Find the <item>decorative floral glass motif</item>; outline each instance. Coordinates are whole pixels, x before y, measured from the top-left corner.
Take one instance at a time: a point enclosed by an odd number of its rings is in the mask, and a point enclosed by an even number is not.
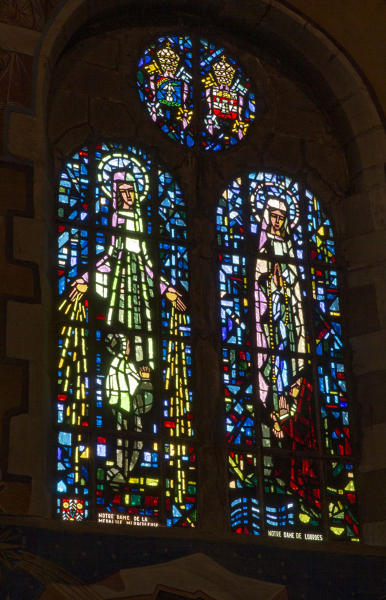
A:
[[[123,523],[150,526],[195,525],[195,455],[192,443],[192,417],[190,316],[186,305],[189,288],[186,211],[179,187],[170,174],[159,167],[140,150],[116,144],[102,144],[84,148],[71,157],[61,175],[58,198],[58,285],[59,301],[57,423],[58,447],[57,474],[57,513],[62,519],[78,521],[87,518],[110,523]]]
[[[251,88],[251,82],[234,59],[230,57],[224,48],[219,48],[204,40],[194,40],[188,36],[169,36],[160,38],[146,50],[138,65],[137,83],[141,100],[145,103],[150,116],[169,137],[191,147],[195,145],[207,150],[220,150],[237,144],[245,135],[255,116],[255,98]],[[199,79],[194,77],[194,73],[199,73]]]
[[[229,450],[230,493],[232,529],[238,533],[267,534],[274,537],[297,539],[322,540],[328,534],[331,538],[358,540],[359,533],[356,515],[356,498],[351,455],[350,433],[342,339],[338,281],[332,226],[314,195],[290,178],[273,173],[257,172],[233,181],[223,193],[217,211],[217,233],[219,249],[219,277],[224,390],[227,439]],[[328,532],[323,524],[328,522]]]

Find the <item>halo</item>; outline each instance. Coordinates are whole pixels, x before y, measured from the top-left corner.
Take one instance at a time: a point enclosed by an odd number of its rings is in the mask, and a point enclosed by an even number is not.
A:
[[[276,200],[287,206],[288,224],[290,229],[294,229],[298,223],[300,214],[298,192],[298,184],[284,177],[282,182],[276,174],[259,172],[251,184],[255,187],[250,196],[252,214],[257,222],[260,223],[270,200]]]
[[[97,167],[99,184],[103,192],[107,197],[111,198],[111,188],[112,174],[119,170],[129,170],[135,181],[137,189],[138,195],[137,201],[140,202],[146,198],[149,190],[149,176],[145,167],[132,155],[120,152],[113,152],[101,159]]]

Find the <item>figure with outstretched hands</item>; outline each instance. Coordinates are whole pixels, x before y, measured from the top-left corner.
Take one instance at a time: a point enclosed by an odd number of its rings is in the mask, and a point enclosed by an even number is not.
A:
[[[143,222],[141,203],[147,194],[138,182],[139,163],[131,156],[120,158],[120,169],[110,164],[114,159],[109,158],[110,163],[99,166],[98,171],[108,175],[102,188],[105,197],[109,198],[111,208],[110,239],[103,252],[98,255],[92,282],[93,291],[102,299],[104,306],[103,311],[106,347],[112,358],[107,354],[101,360],[106,360],[104,392],[105,401],[111,408],[118,434],[122,431],[123,439],[117,441],[115,464],[109,468],[107,476],[112,483],[121,484],[128,480],[131,473],[138,463],[143,444],[141,436],[144,431],[144,416],[153,408],[153,377],[155,369],[154,311],[153,302],[156,280],[149,252],[149,238]],[[157,280],[161,294],[172,304],[171,314],[184,312],[186,308],[181,292],[161,275]],[[88,290],[91,281],[87,272],[72,281],[68,299],[76,304]]]
[[[128,170],[114,172],[112,183],[112,203],[113,207],[111,240],[107,252],[100,257],[96,263],[95,292],[106,301],[106,324],[113,330],[151,334],[153,330],[151,304],[154,293],[154,271],[148,251],[136,185],[135,177]],[[173,305],[177,311],[185,312],[186,306],[180,292],[161,276],[159,281],[160,291]],[[86,293],[89,283],[89,274],[85,273],[72,282],[69,298],[73,301]],[[148,339],[147,348],[142,348],[142,353],[154,368],[153,346]],[[147,344],[143,336],[143,344]]]

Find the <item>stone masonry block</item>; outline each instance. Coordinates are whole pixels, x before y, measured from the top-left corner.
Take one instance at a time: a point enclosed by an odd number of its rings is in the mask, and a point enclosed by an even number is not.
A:
[[[345,197],[343,201],[342,211],[344,216],[344,221],[345,229],[344,233],[346,238],[349,238],[369,233],[374,229],[369,197],[368,193],[364,192]]]
[[[386,354],[385,350],[386,346],[386,330],[384,329],[379,331],[353,338],[350,340],[353,351],[353,368],[355,373],[359,375],[366,373],[370,373],[374,371],[381,371],[386,369]]]
[[[384,163],[386,158],[386,153],[385,134],[383,126],[379,122],[378,125],[363,133],[356,135],[350,144],[354,144],[359,153],[361,169]]]
[[[363,430],[362,445],[362,456],[359,467],[360,471],[366,472],[386,469],[386,422],[364,428]]]
[[[369,197],[372,216],[375,229],[386,229],[386,184],[381,186],[372,188],[369,192]]]
[[[361,405],[361,423],[362,427],[367,427],[386,422],[386,402],[385,398],[386,380],[386,371],[378,371],[364,374],[356,378],[357,390],[357,396]]]
[[[349,268],[365,267],[386,261],[386,230],[379,230],[374,232],[352,238],[345,242],[345,250],[346,258]]]
[[[379,163],[374,165],[358,171],[352,171],[356,173],[351,177],[352,188],[356,191],[366,191],[384,184],[385,175],[384,172],[384,167],[383,163]]]
[[[35,161],[35,162],[43,160],[40,151],[41,145],[43,142],[38,132],[36,118],[28,114],[14,112],[10,114],[8,136],[8,150],[11,154]]]
[[[347,274],[347,283],[350,288],[368,284],[373,283],[381,282],[386,280],[386,264],[379,263],[373,266],[350,269]]]
[[[92,133],[91,127],[87,124],[83,124],[76,127],[73,127],[64,132],[62,136],[56,143],[56,148],[59,154],[61,154],[62,160],[70,155],[84,143]]]
[[[347,167],[339,147],[332,137],[328,136],[328,139],[320,140],[307,140],[305,146],[306,172],[310,169],[317,172],[321,180],[327,181],[329,185],[337,194],[342,195],[347,188],[348,178]]]
[[[42,222],[35,219],[20,217],[14,217],[13,222],[13,254],[16,259],[38,262],[42,258],[44,235],[44,225]]]
[[[114,69],[118,67],[119,57],[119,41],[118,36],[102,34],[102,36],[98,36],[87,41],[83,48],[80,48],[81,52],[81,57],[83,61],[110,69]]]
[[[90,125],[100,134],[111,135],[132,137],[134,133],[134,125],[132,117],[123,102],[110,102],[103,99],[94,99],[91,101],[90,112]]]
[[[25,210],[27,206],[27,198],[28,192],[26,172],[24,170],[14,169],[4,163],[0,165],[0,215],[5,215],[8,210]]]
[[[380,280],[375,283],[377,302],[379,319],[381,327],[385,327],[386,325],[386,280]]]
[[[84,94],[79,94],[72,90],[71,91],[62,89],[56,91],[54,98],[55,110],[51,111],[48,124],[49,136],[51,139],[56,140],[67,130],[88,122],[88,97]]]
[[[367,523],[363,523],[362,528],[362,541],[366,544],[373,546],[386,546],[386,520]]]
[[[43,342],[42,337],[42,307],[39,305],[9,301],[7,305],[7,355],[14,358],[25,359],[35,361],[41,357],[42,347]]]
[[[350,120],[350,126],[354,136],[363,134],[376,127],[379,125],[379,116],[374,106],[369,103],[364,101],[363,92],[359,92],[349,96],[341,102],[341,106]]]
[[[369,333],[380,329],[380,324],[378,316],[376,291],[374,285],[368,285],[351,288],[347,298],[347,303],[345,312],[347,328],[347,334],[351,337]]]
[[[20,365],[0,364],[0,395],[1,399],[0,410],[0,426],[3,427],[3,418],[7,411],[18,408],[22,405],[23,399],[22,395],[23,391],[22,369],[21,369]],[[2,464],[6,457],[0,457],[1,462]]]
[[[118,72],[111,69],[105,68],[82,61],[73,62],[69,61],[61,66],[56,78],[55,87],[75,91],[76,94],[83,94],[95,97],[110,99],[117,99],[117,92],[119,100],[119,92],[121,81]]]
[[[358,472],[358,489],[360,490],[359,499],[359,503],[361,518],[362,522],[384,521],[386,513],[386,469],[371,471],[364,473]]]
[[[38,457],[34,457],[34,453],[31,447],[31,437],[29,429],[29,417],[26,413],[13,417],[10,422],[8,470],[11,474],[31,476],[31,467],[34,461]],[[24,439],[23,445],[19,442]]]
[[[33,56],[36,48],[40,40],[40,33],[36,31],[23,26],[23,27],[18,26],[7,23],[0,23],[0,30],[1,48],[5,50],[16,52]]]

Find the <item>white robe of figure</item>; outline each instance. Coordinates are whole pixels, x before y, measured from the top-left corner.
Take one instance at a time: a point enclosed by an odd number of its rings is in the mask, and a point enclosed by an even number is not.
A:
[[[277,351],[275,355],[267,355],[264,351],[258,352],[259,389],[261,402],[265,403],[271,385],[273,389],[274,400],[285,391],[285,387],[278,380],[279,371],[285,369],[289,386],[304,367],[304,357],[293,357],[284,361],[285,352],[302,353],[303,355],[306,351],[305,326],[299,268],[296,264],[287,263],[287,259],[295,259],[292,242],[288,234],[286,240],[265,230],[264,235],[265,239],[259,250],[260,256],[256,260],[255,281],[255,296],[256,340],[258,348]],[[283,284],[276,285],[273,278],[274,269],[276,262],[280,266]],[[294,334],[289,331],[292,325]],[[275,341],[279,338],[281,340],[279,344]],[[270,255],[265,260],[264,254]]]

